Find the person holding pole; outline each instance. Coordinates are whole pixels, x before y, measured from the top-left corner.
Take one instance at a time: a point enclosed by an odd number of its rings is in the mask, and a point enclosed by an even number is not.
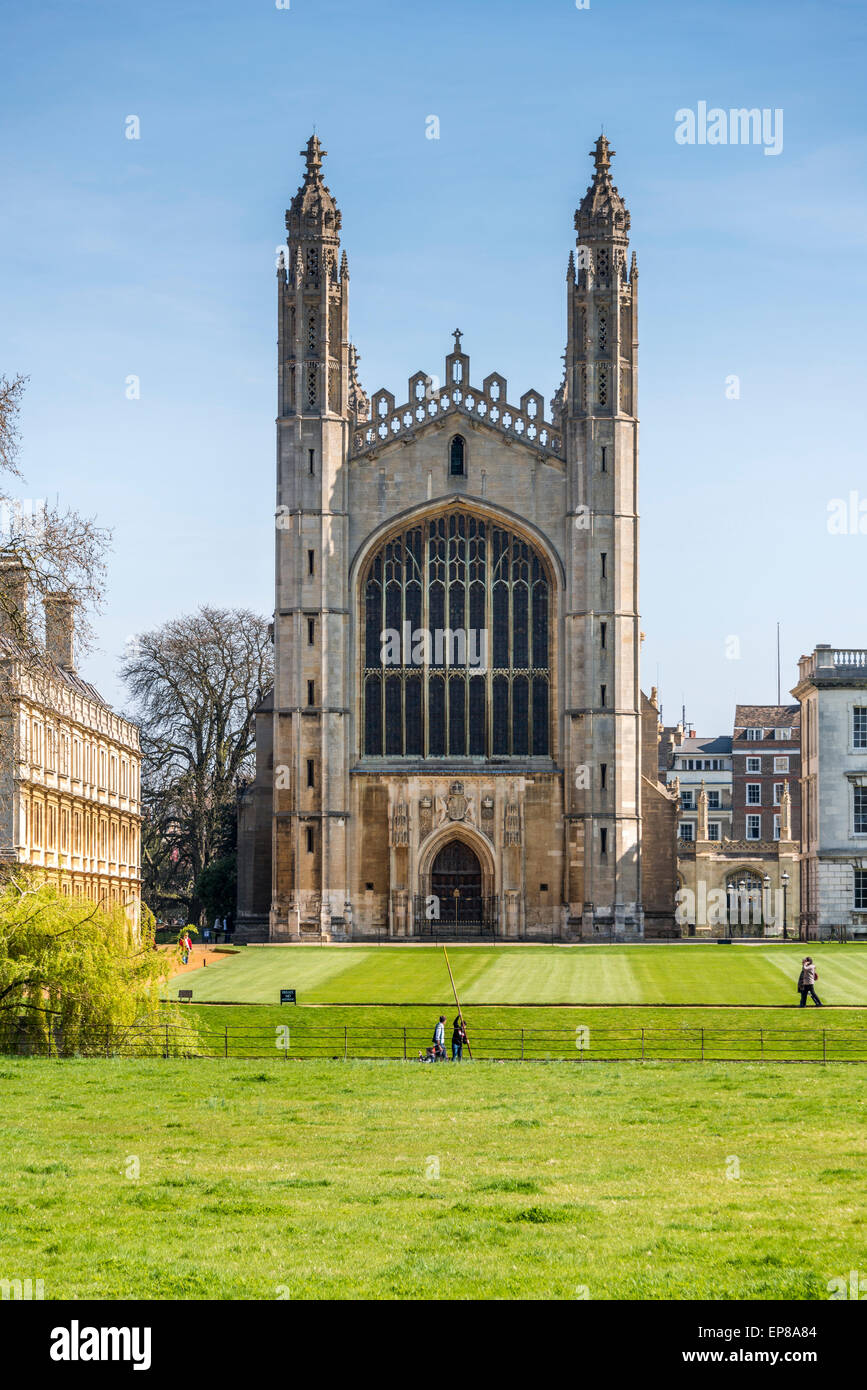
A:
[[[463,1044],[466,1040],[466,1034],[465,1025],[459,1013],[453,1021],[452,1046],[452,1061],[462,1061],[462,1056]]]

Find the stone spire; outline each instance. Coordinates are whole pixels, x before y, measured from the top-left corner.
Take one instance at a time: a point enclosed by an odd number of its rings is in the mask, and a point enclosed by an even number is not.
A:
[[[306,164],[303,182],[286,213],[288,252],[284,258],[288,273],[282,279],[278,273],[279,313],[280,414],[332,415],[349,413],[351,384],[348,345],[348,261],[340,249],[341,215],[334,198],[323,179],[322,164],[325,153],[315,132],[301,152]]]
[[[612,184],[610,167],[612,157],[616,152],[610,149],[609,142],[601,133],[591,153],[595,166],[593,179],[575,215],[575,228],[578,233],[577,245],[590,244],[598,240],[612,241],[625,247],[628,242],[630,216],[616,186]]]
[[[789,785],[787,781],[784,785],[780,806],[780,832],[779,837],[781,841],[791,841],[791,799],[789,791]]]
[[[704,780],[702,779],[700,786],[700,790],[698,800],[698,805],[697,828],[696,839],[700,841],[708,841],[708,798]]]

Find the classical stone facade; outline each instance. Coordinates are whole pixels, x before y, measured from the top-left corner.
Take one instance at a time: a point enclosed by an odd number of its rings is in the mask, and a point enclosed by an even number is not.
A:
[[[278,273],[278,459],[274,693],[258,713],[258,777],[240,801],[239,928],[252,938],[419,937],[430,933],[640,937],[645,927],[643,805],[658,789],[655,737],[651,765],[642,772],[638,591],[637,265],[628,255],[629,214],[611,178],[609,142],[599,137],[591,184],[575,215],[576,247],[566,270],[566,371],[549,411],[534,389],[512,397],[505,378],[493,370],[478,380],[458,329],[440,379],[418,370],[399,397],[385,388],[366,396],[349,336],[349,267],[340,247],[341,214],[322,176],[322,149],[315,135],[307,145],[305,179],[287,214],[287,249]],[[654,877],[652,913],[657,926],[672,918],[674,867]],[[661,788],[660,816],[672,800]]]
[[[43,660],[25,657],[8,635],[0,636],[0,859],[29,866],[57,884],[62,894],[108,906],[123,905],[133,926],[140,922],[140,749],[138,728],[111,709],[94,688],[76,673],[73,661],[73,617],[71,604],[62,595],[45,599],[47,650]],[[27,611],[21,573],[21,611]],[[5,590],[15,590],[6,568]]]
[[[800,658],[799,681],[791,693],[800,701],[802,753],[802,902],[804,931],[810,937],[826,937],[841,932],[858,937],[867,936],[867,651],[860,649],[836,649],[820,643],[810,655]]]
[[[703,790],[699,799],[697,838],[690,842],[677,841],[678,905],[677,919],[682,936],[713,937],[742,935],[796,938],[803,934],[800,925],[799,843],[792,839],[788,825],[789,805],[784,801],[781,839],[775,841],[711,840],[707,838],[707,795]]]

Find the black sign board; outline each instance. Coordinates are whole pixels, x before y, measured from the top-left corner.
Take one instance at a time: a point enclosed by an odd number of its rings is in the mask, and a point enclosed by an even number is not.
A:
[[[193,997],[193,993],[192,989],[178,989],[178,998],[179,1002],[187,1002],[191,1001]]]
[[[280,989],[280,1004],[296,1004],[296,989]]]

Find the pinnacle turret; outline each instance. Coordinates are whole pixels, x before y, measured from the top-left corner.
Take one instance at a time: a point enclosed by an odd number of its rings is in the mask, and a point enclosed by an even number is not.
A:
[[[600,134],[591,153],[594,159],[594,173],[592,181],[575,215],[575,228],[578,233],[578,244],[601,240],[614,241],[625,245],[628,239],[630,216],[623,200],[611,179],[611,159],[616,152],[612,150],[604,134]]]
[[[291,203],[286,215],[286,227],[292,240],[323,240],[337,247],[341,222],[341,215],[334,198],[322,177],[322,162],[327,153],[322,147],[318,137],[314,133],[308,141],[306,148],[300,152],[306,160],[304,181]]]

